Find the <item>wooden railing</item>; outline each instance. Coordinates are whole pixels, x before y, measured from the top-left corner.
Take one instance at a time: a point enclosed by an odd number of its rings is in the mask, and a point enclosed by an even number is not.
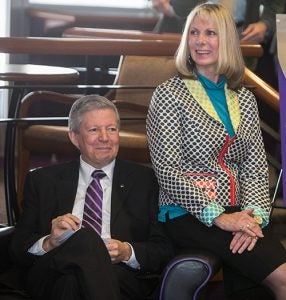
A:
[[[248,85],[252,86],[254,88],[253,91],[257,97],[258,97],[262,100],[273,109],[277,112],[281,111],[280,110],[280,99],[278,91],[277,91],[263,80],[250,70],[247,68],[245,68],[245,77],[244,82]]]
[[[178,40],[160,40],[136,39],[122,39],[106,38],[102,39],[82,38],[48,38],[26,37],[0,37],[0,52],[13,54],[17,53],[28,54],[66,55],[129,55],[152,56],[170,56],[174,55],[177,49],[179,42]],[[245,44],[241,44],[243,56],[251,56],[260,57],[263,53],[263,48],[259,45]]]
[[[136,30],[121,30],[101,28],[91,28],[77,27],[73,27],[65,30],[62,37],[77,38],[91,38],[98,39],[102,38],[111,39],[126,39],[149,40],[154,40],[173,41],[179,43],[181,38],[181,34],[175,33],[154,33]],[[242,53],[244,57],[261,57],[263,54],[263,49],[260,44],[241,44]]]
[[[263,80],[246,67],[245,72],[244,84],[250,88],[256,97],[258,102],[258,106],[260,109],[262,105],[266,111],[265,114],[272,116],[271,120],[261,117],[260,122],[261,128],[264,134],[265,139],[265,143],[269,162],[274,168],[278,173],[281,169],[281,140],[279,128],[280,97],[278,91],[277,91]],[[276,128],[278,123],[278,129]]]
[[[72,27],[67,29],[63,33],[63,37],[69,37],[74,38],[79,37],[84,38],[104,38],[127,39],[150,40],[174,40],[179,42],[181,38],[181,34],[177,33],[156,33],[137,30],[121,30],[117,29],[97,28],[76,27]]]
[[[74,38],[48,38],[26,37],[0,37],[0,52],[13,54],[17,53],[28,54],[66,55],[123,55],[160,56],[165,56],[174,55],[175,52],[178,46],[178,41],[147,40],[123,39],[96,39]]]

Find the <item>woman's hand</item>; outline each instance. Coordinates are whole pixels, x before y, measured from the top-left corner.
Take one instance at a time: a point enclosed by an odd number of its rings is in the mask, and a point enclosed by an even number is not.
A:
[[[223,213],[214,219],[214,224],[220,228],[220,229],[233,232],[233,238],[230,244],[230,250],[234,253],[242,254],[245,250],[250,251],[254,248],[259,238],[263,238],[264,237],[261,229],[259,225],[252,217],[253,209],[249,210],[227,214]]]
[[[234,254],[237,253],[241,254],[242,253],[247,249],[249,251],[251,251],[255,246],[258,240],[258,238],[257,236],[253,237],[243,232],[236,232],[232,234],[234,235],[230,245],[230,249]]]
[[[214,224],[220,228],[221,229],[226,231],[230,231],[234,233],[239,232],[245,233],[247,235],[251,237],[256,237],[260,238],[264,237],[261,229],[259,225],[252,217],[253,209],[249,210],[244,211],[227,214],[223,213],[216,218],[214,220]]]

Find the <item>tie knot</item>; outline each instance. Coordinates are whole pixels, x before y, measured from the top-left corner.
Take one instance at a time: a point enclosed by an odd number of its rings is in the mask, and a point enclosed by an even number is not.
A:
[[[96,170],[90,175],[95,179],[101,179],[106,176],[105,172],[101,170]]]

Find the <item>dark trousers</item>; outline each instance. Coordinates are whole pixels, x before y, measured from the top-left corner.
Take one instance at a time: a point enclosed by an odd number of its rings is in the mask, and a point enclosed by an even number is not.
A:
[[[30,270],[27,277],[27,289],[34,299],[49,300],[136,300],[157,299],[158,285],[158,277],[141,275],[142,273],[127,266],[123,263],[117,264],[112,264],[105,245],[102,240],[94,231],[86,229],[81,229],[60,246],[41,257],[39,257],[36,263]]]
[[[35,264],[30,270],[27,277],[27,287],[28,291],[34,299],[53,300],[65,300],[63,299],[76,300],[80,299],[89,300],[107,300],[105,299],[115,300],[120,299],[120,294],[118,282],[114,273],[109,255],[102,240],[96,233],[86,229],[81,229],[60,246],[39,258]]]

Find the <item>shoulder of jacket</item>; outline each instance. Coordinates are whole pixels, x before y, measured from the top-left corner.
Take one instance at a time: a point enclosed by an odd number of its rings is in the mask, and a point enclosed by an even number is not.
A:
[[[118,159],[119,162],[125,167],[140,173],[141,172],[151,173],[154,172],[152,166],[144,165],[137,162],[125,160]]]
[[[79,168],[79,160],[72,160],[74,161],[70,161],[52,165],[46,166],[40,166],[30,170],[29,173],[30,174],[33,176],[46,175],[59,173],[63,172],[67,172],[70,170],[74,170]]]
[[[176,76],[170,78],[164,82],[157,86],[156,91],[168,91],[172,92],[172,93],[185,88],[185,84],[183,80],[178,75],[174,75]]]
[[[249,89],[243,86],[243,87],[240,88],[237,93],[238,93],[238,96],[244,99],[248,99],[254,101],[256,101],[256,98],[253,92]]]

